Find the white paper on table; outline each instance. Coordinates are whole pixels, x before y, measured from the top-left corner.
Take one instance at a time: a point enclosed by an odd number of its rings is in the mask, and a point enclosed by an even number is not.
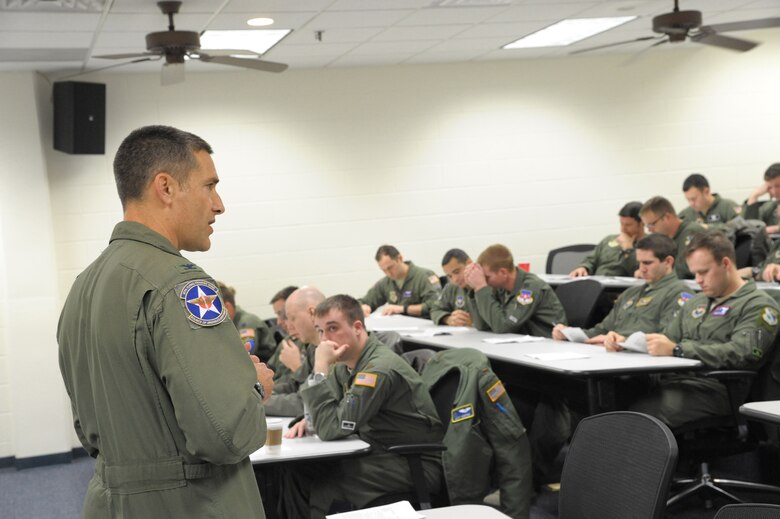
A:
[[[486,338],[481,341],[491,344],[518,343],[532,342],[546,340],[541,337],[536,337],[528,335],[513,335],[515,336],[510,336],[491,338]]]
[[[404,332],[419,332],[420,328],[416,327],[381,327],[373,326],[369,329],[372,331],[378,332],[391,331],[395,331],[404,336]]]
[[[327,519],[424,519],[424,516],[414,510],[409,501],[400,501],[390,504],[361,510],[329,515],[326,516]]]
[[[588,337],[582,329],[578,327],[564,327],[561,331],[566,338],[571,342],[585,343]]]
[[[457,333],[461,333],[471,330],[467,327],[459,327],[437,326],[439,327],[434,327],[422,329],[413,329],[413,331],[400,331],[396,328],[395,331],[399,331],[399,334],[405,337],[429,337],[447,335],[452,335]]]
[[[585,359],[590,357],[588,355],[579,353],[569,352],[546,352],[542,353],[531,353],[525,355],[538,360],[548,361],[565,360]]]
[[[639,331],[632,333],[624,342],[619,342],[618,345],[628,350],[643,353],[647,353],[647,348],[646,333]]]

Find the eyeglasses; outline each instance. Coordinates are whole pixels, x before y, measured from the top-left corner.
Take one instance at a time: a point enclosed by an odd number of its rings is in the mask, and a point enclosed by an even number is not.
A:
[[[667,213],[663,213],[663,214],[659,216],[656,220],[650,223],[645,223],[645,227],[649,229],[653,229],[659,221],[665,217]]]

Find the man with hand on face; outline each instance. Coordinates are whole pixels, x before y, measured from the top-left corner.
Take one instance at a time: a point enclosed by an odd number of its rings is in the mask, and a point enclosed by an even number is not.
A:
[[[466,267],[465,274],[466,282],[473,290],[470,303],[476,310],[475,315],[484,322],[487,330],[499,333],[519,333],[542,337],[551,337],[553,326],[558,323],[566,323],[565,311],[553,289],[538,277],[515,266],[511,252],[504,245],[494,244],[481,253],[477,261]]]
[[[465,278],[465,269],[473,263],[469,256],[461,249],[452,249],[446,252],[442,260],[442,267],[448,281],[438,298],[431,308],[431,319],[434,323],[452,326],[473,326],[479,329],[484,329],[484,325],[478,317],[474,309],[470,307],[467,291],[468,287]]]
[[[764,182],[752,192],[746,201],[742,212],[744,219],[758,219],[766,223],[766,231],[768,235],[780,233],[780,163],[776,163],[769,166],[764,175]],[[759,200],[764,194],[768,194],[771,199],[763,202]]]
[[[370,315],[372,311],[381,306],[386,304],[382,312],[385,315],[401,314],[428,318],[431,305],[436,301],[441,290],[441,285],[438,277],[433,271],[419,267],[408,261],[404,261],[403,257],[395,247],[390,245],[383,245],[377,250],[375,258],[380,269],[385,273],[385,277],[377,282],[360,301],[365,316]]]
[[[387,446],[396,444],[438,442],[442,439],[443,431],[431,397],[418,374],[399,356],[366,332],[361,304],[350,296],[338,295],[329,298],[317,306],[314,316],[315,326],[322,339],[316,349],[314,370],[301,394],[310,412],[317,435],[324,441],[334,440],[355,434],[372,446],[371,454],[360,458],[346,459],[333,464],[310,466],[298,472],[300,499],[308,499],[308,505],[298,502],[299,510],[296,516],[318,518],[324,517],[334,501],[346,501],[360,508],[379,496],[410,489],[411,478],[407,462],[402,456],[385,452]],[[441,477],[440,455],[427,453],[422,459],[428,488],[439,489]],[[288,431],[287,438],[303,436],[305,430],[304,422],[299,422]]]
[[[709,230],[694,236],[687,250],[687,263],[702,291],[689,299],[661,333],[647,334],[648,353],[655,356],[674,356],[700,360],[709,370],[726,369],[758,370],[773,343],[778,330],[778,304],[767,294],[756,287],[754,282],[741,279],[735,265],[735,252],[731,241],[721,232]],[[630,405],[630,409],[655,416],[673,428],[687,422],[710,416],[730,416],[731,410],[726,386],[714,379],[683,374],[662,375],[660,381]]]
[[[635,243],[644,236],[644,228],[638,213],[642,206],[641,202],[634,201],[626,204],[619,210],[620,234],[606,236],[583,261],[581,265],[568,274],[573,277],[581,277],[591,275],[622,276],[634,276],[637,265],[634,249]]]
[[[662,330],[684,303],[692,297],[691,291],[686,284],[678,279],[674,271],[676,245],[669,237],[656,233],[646,236],[637,242],[636,255],[639,265],[640,277],[645,280],[645,284],[629,288],[618,297],[613,308],[603,321],[591,328],[582,331],[590,338],[585,342],[591,344],[604,344],[609,351],[623,349],[616,345],[632,333],[639,331],[650,333]],[[565,325],[557,325],[553,330],[553,338],[559,340],[567,340],[562,331]]]

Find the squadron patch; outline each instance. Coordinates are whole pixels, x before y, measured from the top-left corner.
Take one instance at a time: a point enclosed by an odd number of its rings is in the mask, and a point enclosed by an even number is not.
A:
[[[469,419],[474,418],[474,410],[472,404],[468,404],[456,408],[452,410],[451,415],[451,423],[455,423]]]
[[[492,403],[495,403],[501,396],[505,394],[506,391],[501,381],[499,379],[494,385],[489,388],[486,392]]]
[[[702,304],[703,305],[699,305],[692,311],[691,316],[695,319],[697,319],[703,316],[706,312],[706,306]]]
[[[631,298],[624,303],[622,308],[625,309],[629,308],[633,303],[635,301]]]
[[[355,375],[354,385],[359,386],[363,386],[373,388],[376,386],[377,380],[377,374],[362,372],[360,372]]]
[[[778,322],[778,316],[777,311],[770,307],[765,307],[762,312],[761,317],[764,322],[770,326],[774,327]]]
[[[217,288],[214,284],[206,280],[195,280],[184,284],[180,290],[179,295],[182,300],[185,310],[187,318],[193,323],[206,327],[218,325],[227,318],[227,312],[223,304]]]
[[[392,303],[394,304],[398,302],[398,296],[397,292],[393,290],[394,291],[390,291],[388,295],[388,300]]]
[[[720,305],[716,307],[711,311],[711,315],[716,316],[724,316],[728,313],[731,308],[730,306],[724,305]]]
[[[683,292],[678,299],[677,302],[679,306],[683,306],[687,301],[693,297],[691,293]]]
[[[456,298],[455,302],[455,306],[458,308],[460,308],[464,307],[465,303],[465,300],[463,295],[458,295]]]
[[[641,298],[637,301],[637,302],[636,306],[639,307],[648,306],[646,305],[650,304],[654,296],[646,296]]]
[[[440,282],[439,277],[435,275],[432,275],[428,277],[430,284],[436,284]]]
[[[524,289],[517,295],[516,299],[518,303],[525,306],[533,303],[534,299],[531,290],[527,290]]]
[[[618,241],[616,240],[612,240],[608,242],[608,246],[612,248],[614,248],[618,246]]]

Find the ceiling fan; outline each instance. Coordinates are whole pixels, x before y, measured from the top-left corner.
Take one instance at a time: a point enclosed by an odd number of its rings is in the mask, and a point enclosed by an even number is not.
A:
[[[722,35],[721,32],[726,32],[776,27],[780,27],[780,17],[758,19],[738,22],[732,22],[710,25],[702,25],[703,19],[701,12],[694,10],[680,11],[678,4],[678,0],[674,0],[674,8],[672,12],[655,16],[652,21],[652,30],[662,36],[649,36],[577,50],[569,54],[576,54],[641,41],[658,40],[649,47],[650,48],[669,42],[674,43],[683,42],[687,39],[693,42],[705,44],[742,52],[750,50],[760,44],[751,41]]]
[[[201,51],[200,34],[196,32],[175,30],[173,16],[179,11],[182,1],[161,1],[156,3],[162,13],[168,16],[169,24],[167,31],[149,33],[145,36],[147,52],[93,56],[102,59],[135,59],[125,64],[147,61],[154,61],[166,58],[162,70],[162,84],[166,85],[180,82],[184,80],[184,67],[185,59],[197,59],[201,61],[234,66],[269,72],[282,72],[288,68],[287,64],[261,60],[256,52],[248,50],[225,49]]]

